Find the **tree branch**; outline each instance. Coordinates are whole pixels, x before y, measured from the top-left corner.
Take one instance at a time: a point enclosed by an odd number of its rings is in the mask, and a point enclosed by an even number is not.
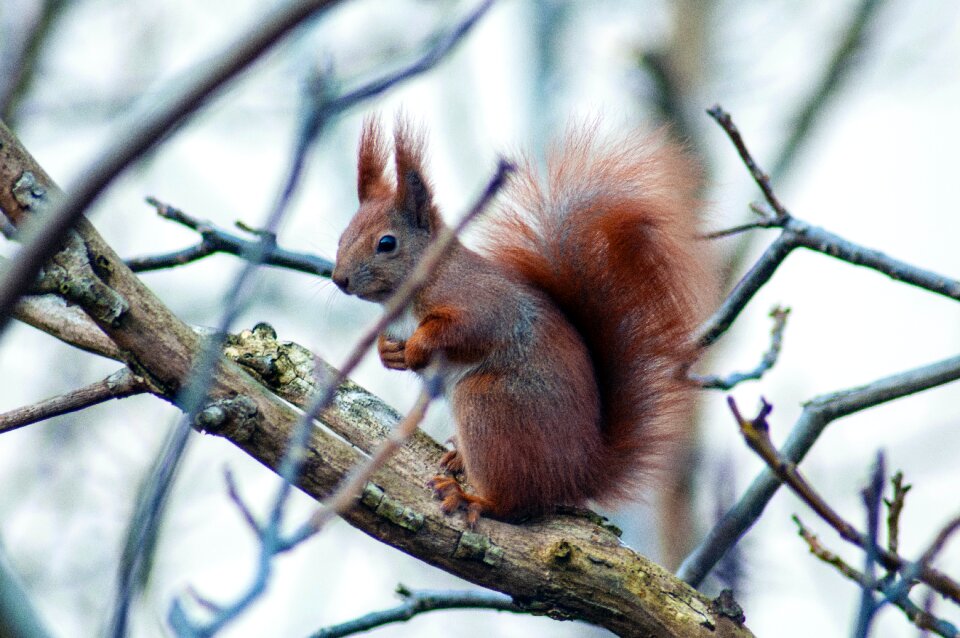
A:
[[[799,464],[828,424],[840,418],[871,407],[960,379],[960,355],[932,364],[886,377],[866,385],[817,397],[805,404],[801,415],[781,449],[782,456],[791,463]],[[677,573],[678,577],[696,587],[722,557],[754,524],[782,483],[771,469],[765,469],[757,476],[736,505],[728,511],[684,561]]]
[[[771,330],[771,339],[769,348],[758,365],[752,371],[733,373],[724,377],[713,375],[702,376],[693,374],[688,375],[690,379],[705,389],[718,389],[726,391],[745,381],[752,380],[758,380],[777,363],[781,349],[783,333],[790,310],[776,307],[769,313],[775,324]]]
[[[336,625],[321,629],[310,636],[310,638],[340,638],[365,632],[390,624],[408,621],[418,615],[432,611],[462,609],[481,609],[519,613],[530,613],[516,604],[508,597],[501,594],[474,590],[456,591],[444,591],[410,590],[399,584],[397,592],[404,602],[394,608],[370,613],[358,618]]]
[[[906,618],[920,629],[933,631],[944,638],[956,638],[958,634],[957,628],[950,623],[935,616],[927,610],[916,605],[905,595],[894,598],[887,596],[886,599],[903,611]],[[798,517],[794,514],[793,519],[798,527],[798,533],[806,542],[811,553],[823,562],[832,566],[845,577],[861,586],[865,581],[862,573],[848,564],[840,557],[823,546],[815,535],[806,528]],[[875,588],[886,596],[884,581],[874,582]]]
[[[137,376],[127,368],[123,368],[103,380],[59,396],[48,399],[39,403],[0,414],[0,434],[57,416],[80,410],[114,399],[118,399],[147,392],[148,388],[143,378]]]
[[[769,436],[769,428],[766,419],[773,407],[764,400],[757,418],[747,419],[741,415],[734,400],[731,396],[728,402],[746,443],[768,466],[780,482],[787,484],[792,490],[845,540],[865,550],[871,563],[874,558],[890,570],[902,570],[907,567],[913,567],[916,573],[910,576],[903,575],[906,582],[918,578],[939,593],[960,604],[960,584],[929,566],[933,556],[938,552],[953,529],[948,527],[919,562],[912,564],[896,554],[878,546],[875,535],[861,533],[829,506],[800,473],[795,462],[775,448]],[[869,581],[867,585],[871,591],[877,582],[868,571],[864,574]],[[878,489],[874,495],[878,504],[880,498]],[[960,528],[960,518],[956,524]]]
[[[839,259],[848,263],[873,269],[895,279],[960,302],[960,282],[889,257],[881,252],[857,245],[823,229],[811,225],[792,216],[773,191],[768,176],[753,158],[732,119],[720,106],[715,106],[707,111],[727,133],[772,210],[766,213],[760,209],[762,227],[778,227],[781,232],[723,302],[720,307],[698,332],[698,343],[704,347],[711,345],[726,331],[757,292],[773,275],[776,270],[794,248],[803,247]]]
[[[259,241],[247,239],[231,233],[209,222],[192,217],[181,210],[150,197],[146,201],[156,209],[158,215],[197,231],[202,236],[199,244],[182,250],[164,254],[125,259],[126,264],[135,272],[142,272],[167,268],[183,265],[217,253],[224,253],[244,257],[252,253]],[[329,278],[333,268],[332,262],[319,256],[287,250],[276,246],[275,240],[268,245],[261,263],[280,267]],[[256,235],[264,231],[255,231],[238,223],[238,227],[252,234]]]

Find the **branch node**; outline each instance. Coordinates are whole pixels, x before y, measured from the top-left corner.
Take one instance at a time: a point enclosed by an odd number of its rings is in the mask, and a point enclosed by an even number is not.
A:
[[[220,399],[212,402],[199,411],[194,419],[194,427],[200,431],[221,436],[241,442],[248,441],[258,426],[258,407],[255,401],[244,395],[239,395],[235,397]]]

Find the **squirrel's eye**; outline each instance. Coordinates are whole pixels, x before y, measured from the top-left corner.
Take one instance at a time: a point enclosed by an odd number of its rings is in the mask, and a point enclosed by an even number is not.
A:
[[[388,234],[381,237],[378,242],[376,251],[379,253],[390,253],[397,249],[397,239],[393,236]]]

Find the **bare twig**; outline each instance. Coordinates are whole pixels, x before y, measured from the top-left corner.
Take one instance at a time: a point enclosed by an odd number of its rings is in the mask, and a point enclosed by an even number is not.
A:
[[[745,372],[733,373],[724,377],[713,375],[702,376],[693,374],[688,375],[690,379],[705,389],[713,389],[728,390],[745,381],[759,379],[776,364],[781,350],[783,333],[790,310],[786,308],[775,307],[770,314],[774,324],[771,330],[771,338],[769,348],[758,365],[752,370]]]
[[[883,489],[885,481],[885,466],[883,454],[878,452],[876,461],[869,484],[861,492],[867,515],[867,529],[863,577],[861,581],[861,601],[853,633],[854,638],[868,638],[872,622],[879,605],[875,602],[874,591],[879,584],[875,571],[877,557],[880,511]]]
[[[262,529],[252,512],[246,504],[241,495],[232,472],[228,467],[224,472],[225,483],[227,487],[228,495],[240,511],[246,523],[258,538],[262,533]],[[190,592],[193,597],[198,599],[201,597],[195,592]]]
[[[697,337],[698,343],[705,347],[711,345],[725,332],[762,286],[766,284],[793,249],[802,247],[836,258],[854,265],[868,267],[899,281],[960,301],[960,282],[892,258],[878,251],[858,245],[825,230],[811,225],[790,215],[773,190],[768,176],[753,158],[732,118],[718,105],[708,111],[730,138],[772,210],[756,224],[760,227],[778,227],[782,231],[734,288],[711,318],[701,328]],[[738,233],[742,227],[730,230]]]
[[[170,101],[132,121],[128,129],[117,134],[114,139],[90,165],[79,183],[68,189],[66,198],[58,203],[46,218],[26,225],[15,217],[11,220],[22,228],[24,245],[0,279],[0,330],[2,330],[16,301],[32,283],[43,264],[59,250],[61,240],[98,196],[124,169],[150,149],[210,99],[216,91],[305,20],[333,4],[336,0],[292,0],[265,17],[212,60],[198,67],[199,72],[186,81],[184,88],[171,94]],[[23,214],[23,204],[14,209],[2,206],[7,215]]]
[[[807,403],[782,448],[782,457],[793,464],[800,462],[828,424],[840,418],[877,405],[960,379],[960,355],[946,360],[887,377],[863,386],[814,398]],[[738,541],[761,515],[766,505],[780,487],[780,480],[771,469],[765,469],[758,475],[739,501],[710,531],[702,542],[684,561],[677,573],[680,578],[695,586],[700,583],[726,551]]]
[[[84,409],[112,399],[118,399],[150,391],[144,379],[134,374],[127,368],[123,368],[101,381],[47,400],[0,414],[0,434],[57,416]]]
[[[932,631],[945,638],[954,638],[958,636],[957,628],[950,623],[933,615],[932,610],[926,607],[920,607],[913,603],[907,595],[898,596],[894,598],[888,596],[885,581],[874,581],[875,589],[885,595],[886,599],[903,611],[907,619],[925,632]],[[861,586],[864,581],[864,575],[858,570],[852,567],[837,555],[826,548],[821,544],[817,536],[807,529],[795,514],[792,518],[798,527],[798,533],[807,544],[811,553],[823,562],[832,566],[845,577]],[[929,590],[932,595],[934,590]]]
[[[913,486],[903,483],[903,472],[897,471],[890,480],[893,488],[893,495],[891,499],[885,499],[885,503],[888,509],[887,524],[887,532],[888,540],[887,544],[888,550],[894,553],[898,552],[899,540],[899,527],[901,514],[904,506],[906,495]]]
[[[459,609],[482,609],[520,613],[529,613],[524,609],[517,605],[507,596],[493,592],[469,590],[463,591],[445,591],[411,590],[399,584],[397,592],[403,600],[401,604],[393,608],[370,613],[358,618],[336,625],[321,629],[310,636],[310,638],[341,638],[365,632],[390,624],[408,621],[418,615],[432,611]]]
[[[188,215],[181,210],[150,197],[146,201],[155,208],[160,216],[184,225],[198,232],[201,236],[201,243],[182,250],[169,253],[126,259],[127,265],[135,272],[142,272],[180,266],[219,253],[224,253],[244,257],[254,252],[254,247],[259,241],[244,238],[216,226],[208,221],[203,221]],[[333,268],[332,262],[319,256],[282,249],[270,241],[262,261],[263,264],[286,268],[323,277],[329,277]],[[262,231],[257,231],[257,236],[262,238]]]
[[[764,400],[757,417],[749,419],[742,416],[731,396],[728,403],[746,443],[768,466],[782,482],[786,484],[845,540],[861,548],[875,553],[876,559],[888,569],[899,570],[911,564],[898,555],[881,548],[866,535],[860,532],[831,508],[803,477],[795,464],[776,449],[769,438],[769,428],[766,419],[773,407]],[[929,558],[926,553],[923,559],[913,564],[916,570],[916,577],[946,597],[960,604],[960,584],[928,565],[942,544],[932,545]],[[950,528],[946,534],[940,534],[945,538],[954,530]],[[955,524],[960,528],[960,517]]]
[[[798,533],[806,542],[811,553],[823,562],[832,566],[843,575],[859,584],[863,582],[864,578],[862,573],[844,561],[841,557],[824,547],[820,542],[817,536],[810,531],[802,522],[798,515],[793,515],[792,518],[798,528]]]

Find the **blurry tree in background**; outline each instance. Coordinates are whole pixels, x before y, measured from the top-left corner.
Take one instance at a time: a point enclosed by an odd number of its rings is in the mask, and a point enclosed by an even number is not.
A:
[[[29,238],[24,211],[48,218],[76,203],[104,236],[81,224],[76,231],[89,256],[117,251],[157,297],[138,287],[137,278],[93,263],[93,272],[138,305],[133,312],[154,345],[113,325],[101,306],[57,283],[41,282],[72,304],[33,294],[0,339],[0,475],[0,636],[207,635],[224,619],[223,635],[341,635],[437,609],[406,624],[384,625],[374,635],[607,635],[655,612],[632,600],[637,572],[650,599],[681,600],[702,626],[651,624],[669,635],[702,635],[718,617],[728,635],[750,635],[736,620],[741,607],[752,632],[785,636],[853,630],[854,635],[957,635],[960,553],[947,542],[956,526],[960,439],[955,386],[960,318],[955,203],[960,197],[951,150],[960,142],[960,125],[951,108],[960,98],[960,8],[948,0],[908,6],[879,0],[828,2],[498,0],[486,13],[481,3],[416,0],[271,3],[213,1],[5,0],[0,5],[0,118],[33,157],[19,157],[10,137],[0,146],[1,208],[0,288]],[[339,365],[378,310],[339,296],[326,281],[337,237],[355,207],[354,151],[362,114],[401,108],[429,127],[431,164],[441,208],[450,215],[470,209],[493,174],[497,155],[522,146],[538,156],[569,120],[600,115],[606,128],[667,125],[703,158],[708,229],[747,227],[712,240],[723,260],[727,312],[705,328],[701,383],[735,393],[734,419],[720,391],[705,390],[688,456],[668,475],[662,499],[610,514],[629,546],[678,574],[678,580],[617,545],[607,527],[573,515],[516,527],[494,523],[466,543],[459,518],[412,515],[430,496],[411,490],[439,448],[419,433],[379,468],[386,494],[363,490],[362,502],[329,524],[315,507],[399,419],[389,407],[418,415],[419,384],[367,356],[349,376],[374,394],[346,387],[322,419],[329,431],[329,454],[310,443],[303,488],[275,502],[281,458],[296,416],[333,377],[309,353]],[[289,427],[252,441],[237,392]],[[202,360],[203,344],[213,342],[238,364],[222,374],[187,372],[176,361]],[[431,409],[423,426],[436,440],[450,435],[443,411]],[[706,375],[752,366],[767,351],[755,380]],[[180,325],[228,328],[224,343],[183,330]],[[82,206],[79,196],[112,161],[114,170]],[[158,370],[193,388],[181,395],[159,381]],[[784,303],[793,311],[777,313],[772,347],[768,311]],[[704,112],[717,101],[733,114],[745,144],[723,111]],[[862,409],[942,385],[861,415]],[[66,188],[62,203],[43,170]],[[130,397],[42,420],[97,401]],[[399,513],[384,525],[384,509],[395,501]],[[222,436],[187,435],[191,424]],[[795,465],[818,439],[799,476]],[[263,46],[237,54],[258,35]],[[360,395],[365,412],[345,402]],[[324,513],[344,509],[328,499]]]

